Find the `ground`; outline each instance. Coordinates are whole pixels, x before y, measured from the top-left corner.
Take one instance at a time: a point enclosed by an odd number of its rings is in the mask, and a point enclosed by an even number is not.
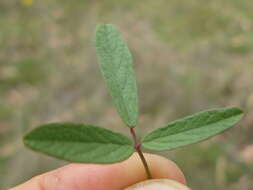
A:
[[[120,1],[112,0],[103,1],[91,0],[58,1],[54,0],[1,0],[0,5],[0,149],[0,175],[5,177],[0,179],[0,189],[22,182],[34,175],[62,165],[62,162],[31,152],[22,146],[22,135],[28,130],[40,124],[55,121],[74,121],[104,126],[128,134],[116,113],[106,89],[96,61],[94,43],[94,34],[96,23],[113,23],[121,30],[133,54],[138,81],[140,109],[140,117],[138,131],[140,135],[157,127],[163,126],[170,121],[205,109],[227,106],[239,106],[248,113],[241,123],[231,130],[208,141],[195,145],[185,147],[163,155],[175,160],[185,173],[189,184],[193,189],[220,190],[249,190],[253,188],[252,151],[253,93],[252,71],[253,67],[253,5],[251,0],[180,0],[148,0],[144,1],[124,0]]]

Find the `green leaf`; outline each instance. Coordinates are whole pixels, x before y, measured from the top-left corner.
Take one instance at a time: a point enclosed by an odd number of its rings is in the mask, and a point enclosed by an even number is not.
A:
[[[118,30],[112,25],[107,24],[105,25],[98,25],[96,33],[96,46],[99,63],[108,88],[114,104],[116,107],[119,114],[126,125],[134,127],[137,123],[138,117],[138,106],[137,87],[134,73],[132,63],[132,57],[128,48],[126,44],[122,38]]]
[[[107,129],[95,126],[79,124],[65,123],[54,123],[38,127],[29,133],[24,137],[24,144],[30,148],[67,161],[85,163],[112,163],[122,161],[126,159],[131,156],[134,151],[135,151],[130,140],[126,137],[118,133],[113,132]]]
[[[182,146],[198,142],[215,135],[222,132],[227,129],[231,127],[239,121],[243,117],[243,113],[240,109],[232,107],[230,108],[216,109],[198,113],[170,123],[166,126],[155,130],[142,138],[143,147],[148,149],[160,151],[173,149]]]

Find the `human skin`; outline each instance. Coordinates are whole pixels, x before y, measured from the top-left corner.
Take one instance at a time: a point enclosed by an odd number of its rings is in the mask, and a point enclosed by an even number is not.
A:
[[[128,160],[118,163],[111,164],[107,165],[89,164],[70,164],[66,166],[41,175],[34,177],[30,180],[18,186],[14,187],[8,190],[122,190],[127,187],[131,185],[141,181],[146,180],[146,174],[140,159],[135,152]],[[184,184],[186,183],[184,176],[182,172],[175,163],[163,157],[157,155],[149,154],[145,154],[145,158],[146,158],[150,168],[153,178],[157,179],[161,178],[165,178],[174,180]]]

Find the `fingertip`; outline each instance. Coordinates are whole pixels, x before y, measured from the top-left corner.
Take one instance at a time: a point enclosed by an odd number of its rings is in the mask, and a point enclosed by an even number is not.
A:
[[[180,182],[178,183],[186,184],[186,181],[182,171],[181,170],[173,161],[169,160],[166,158],[158,155],[145,153],[144,155],[146,159],[150,169],[153,178],[155,179],[166,178],[174,180]],[[126,170],[126,175],[124,176],[127,180],[128,184],[126,185],[131,185],[133,184],[147,179],[147,175],[145,171],[144,167],[137,153],[135,153],[126,161],[122,162],[122,170]],[[128,171],[131,170],[133,171]]]
[[[180,182],[178,183],[186,184],[186,180],[184,175],[182,171],[177,165],[176,163],[164,157],[158,155],[152,154],[147,154],[146,152],[145,156],[150,164],[151,170],[152,175],[153,173],[153,178],[157,179],[162,178],[166,178],[174,180]]]

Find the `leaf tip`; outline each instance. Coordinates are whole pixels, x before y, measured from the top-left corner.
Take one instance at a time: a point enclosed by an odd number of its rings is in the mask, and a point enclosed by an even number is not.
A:
[[[244,112],[241,108],[237,107],[232,107],[229,109],[234,110],[234,113],[240,116],[241,116],[241,119],[244,115]]]
[[[112,24],[98,24],[96,27],[96,31],[103,30],[107,28],[114,28],[116,27]]]
[[[241,108],[237,107],[231,107],[239,113],[242,113],[243,115],[244,112]]]
[[[29,136],[30,138],[32,131],[33,133],[33,130],[27,133],[23,136],[22,141],[23,143],[26,147],[31,148],[29,145]]]
[[[96,37],[97,37],[101,34],[103,34],[107,32],[112,30],[116,30],[116,27],[112,24],[98,24],[96,27]]]

